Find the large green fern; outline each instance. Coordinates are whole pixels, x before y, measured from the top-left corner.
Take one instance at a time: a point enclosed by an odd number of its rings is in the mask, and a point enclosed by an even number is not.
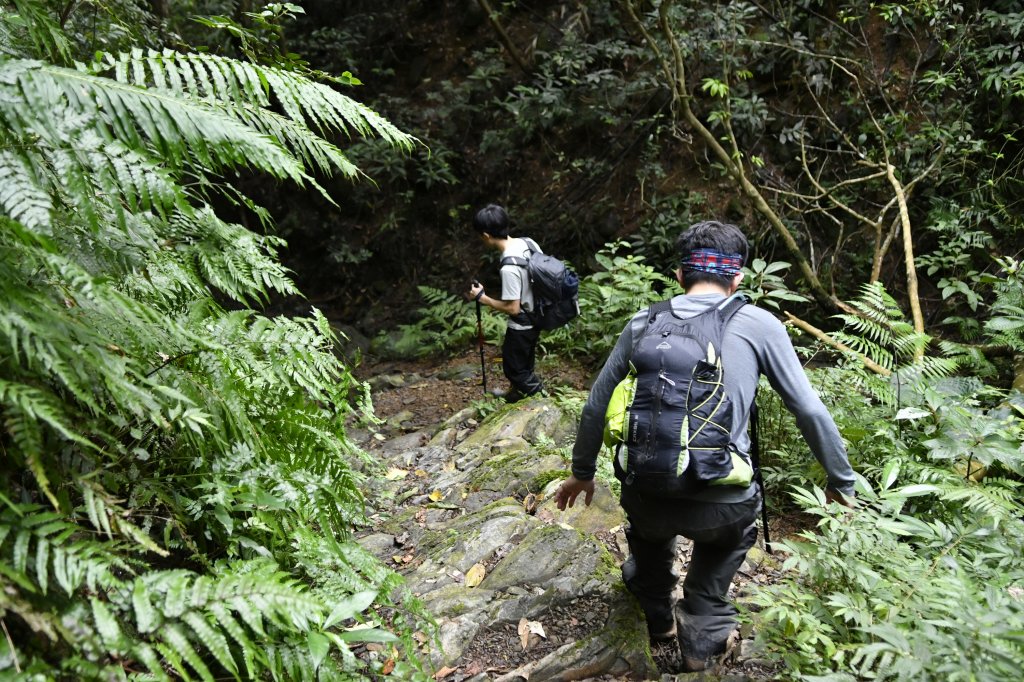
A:
[[[930,336],[915,331],[896,302],[879,281],[863,285],[860,298],[849,302],[857,313],[837,315],[846,325],[844,329],[833,333],[834,338],[892,373],[892,380],[882,380],[863,371],[859,373],[862,388],[887,403],[898,401],[900,392],[906,387],[915,385],[924,380],[948,376],[957,370],[958,364],[956,358],[922,354],[932,340]],[[858,363],[850,366],[854,372],[859,367]]]
[[[338,144],[351,135],[372,135],[407,149],[414,140],[369,109],[328,86],[283,70],[210,55],[141,51],[71,62],[70,43],[41,4],[28,0],[0,4],[0,672],[55,679],[348,679],[371,673],[347,648],[357,638],[402,639],[421,626],[415,602],[398,611],[398,579],[350,540],[352,525],[361,519],[363,454],[346,438],[345,428],[369,406],[364,389],[332,352],[337,340],[318,310],[300,318],[267,318],[248,308],[273,293],[297,294],[276,253],[283,242],[224,219],[217,206],[241,206],[269,226],[266,212],[229,182],[240,168],[293,182],[326,194],[312,174],[358,174]],[[372,611],[375,602],[405,614],[405,621],[381,621]],[[335,577],[318,568],[311,538]],[[357,620],[372,620],[379,627],[347,631]]]

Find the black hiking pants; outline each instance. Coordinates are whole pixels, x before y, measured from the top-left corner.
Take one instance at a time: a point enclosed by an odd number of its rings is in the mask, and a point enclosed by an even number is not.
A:
[[[623,565],[623,578],[628,589],[636,596],[648,619],[648,627],[652,636],[670,631],[673,621],[678,628],[678,640],[684,656],[705,660],[721,652],[730,634],[736,627],[736,607],[728,600],[728,591],[732,580],[757,538],[756,520],[760,505],[760,495],[738,503],[718,503],[651,497],[624,485],[620,499],[629,523],[626,533],[631,555]],[[683,584],[683,598],[674,605],[673,592],[679,576],[673,568],[676,556],[676,542],[679,534],[693,541],[692,554]]]
[[[536,348],[540,335],[540,331],[536,329],[520,330],[509,327],[506,331],[502,349],[503,372],[513,388],[524,396],[529,396],[543,389],[542,383],[535,373],[534,369],[535,365]]]

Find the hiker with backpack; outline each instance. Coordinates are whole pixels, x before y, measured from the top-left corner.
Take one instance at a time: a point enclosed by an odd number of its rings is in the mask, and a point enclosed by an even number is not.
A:
[[[773,315],[750,304],[737,292],[749,246],[739,227],[709,220],[689,227],[676,240],[680,262],[675,274],[685,293],[637,313],[627,324],[590,391],[581,416],[573,452],[571,473],[554,495],[558,509],[572,507],[580,493],[588,506],[593,497],[596,462],[603,442],[613,448],[615,474],[621,482],[620,502],[628,519],[626,534],[631,554],[622,565],[623,581],[644,611],[652,642],[678,640],[686,671],[703,670],[738,639],[736,609],[728,600],[729,585],[758,536],[755,522],[762,500],[754,480],[748,426],[760,375],[764,374],[796,418],[797,426],[828,475],[828,499],[846,504],[853,493],[854,475],[836,425],[804,373],[784,326]],[[672,597],[679,576],[673,568],[679,534],[694,541],[679,603]]]
[[[500,252],[501,298],[487,296],[482,285],[474,280],[466,295],[467,299],[486,305],[509,316],[502,348],[503,372],[512,387],[506,393],[496,389],[493,393],[512,403],[543,391],[543,384],[535,372],[536,349],[541,331],[559,326],[578,314],[577,292],[578,282],[575,275],[556,259],[545,254],[532,239],[511,237],[508,214],[502,206],[490,204],[474,214],[473,226],[487,246]]]

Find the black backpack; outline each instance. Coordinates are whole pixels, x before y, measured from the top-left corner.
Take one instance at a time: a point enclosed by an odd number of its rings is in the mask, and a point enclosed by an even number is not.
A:
[[[579,315],[578,293],[579,281],[577,274],[562,261],[541,251],[538,245],[531,238],[524,238],[529,250],[529,258],[510,256],[501,259],[500,265],[514,264],[525,269],[530,280],[534,299],[534,307],[529,316],[534,327],[540,330],[549,330],[561,327]]]
[[[708,485],[750,485],[753,475],[752,466],[736,449],[731,440],[732,420],[731,402],[725,390],[721,354],[723,332],[730,319],[747,301],[743,295],[735,295],[695,316],[687,318],[676,317],[671,310],[671,301],[662,301],[651,306],[645,331],[634,345],[629,374],[615,389],[606,414],[605,443],[616,450],[613,460],[616,476],[626,485],[634,485],[657,496],[670,497],[688,493]]]

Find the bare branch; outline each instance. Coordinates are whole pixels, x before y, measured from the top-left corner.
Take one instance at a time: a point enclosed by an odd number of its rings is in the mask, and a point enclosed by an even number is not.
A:
[[[891,371],[876,363],[866,356],[858,352],[846,345],[834,339],[825,332],[815,327],[809,323],[795,316],[786,311],[786,315],[789,321],[802,330],[828,345],[842,352],[854,355],[870,370],[882,376],[890,376]]]

